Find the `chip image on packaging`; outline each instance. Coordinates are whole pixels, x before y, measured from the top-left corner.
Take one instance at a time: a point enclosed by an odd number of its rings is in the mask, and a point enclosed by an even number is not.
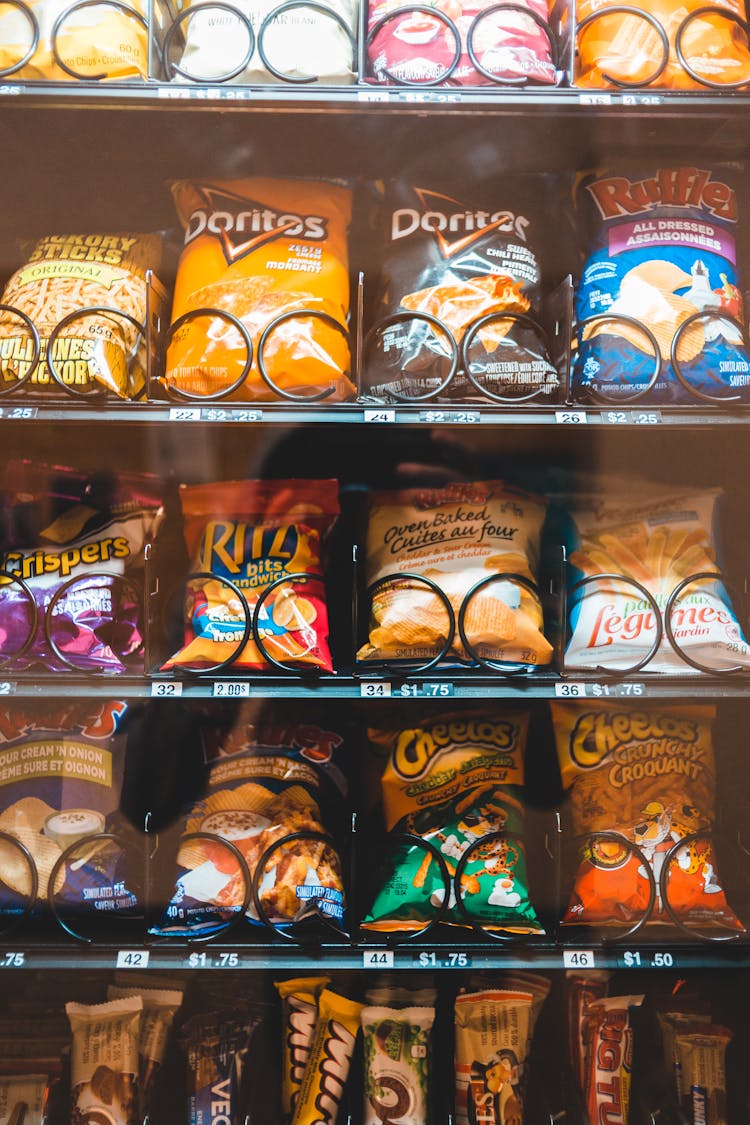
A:
[[[552,703],[551,707],[563,786],[570,791],[572,835],[580,841],[579,864],[564,924],[630,925],[646,915],[649,923],[670,923],[671,913],[686,925],[714,930],[743,931],[743,926],[729,906],[719,876],[712,834],[715,811],[715,769],[712,728],[716,708],[706,705],[673,705],[660,708],[593,702],[589,704]]]
[[[744,316],[737,243],[740,218],[730,169],[711,170],[694,167],[661,167],[650,173],[594,174],[581,178],[576,192],[586,258],[577,293],[578,337],[572,372],[573,390],[578,399],[674,404],[750,400],[750,366],[744,334]]]
[[[176,182],[171,188],[184,236],[174,293],[171,336],[167,350],[164,385],[178,395],[224,397],[258,402],[279,400],[279,390],[300,400],[340,401],[354,396],[348,337],[349,294],[348,231],[351,215],[351,189],[343,184],[320,180],[251,179],[234,181]],[[272,386],[261,377],[261,361]]]

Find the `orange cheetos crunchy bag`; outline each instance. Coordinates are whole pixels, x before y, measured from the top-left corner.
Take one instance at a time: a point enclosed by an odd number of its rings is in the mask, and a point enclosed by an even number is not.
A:
[[[351,214],[351,190],[342,184],[315,180],[252,179],[216,182],[178,181],[171,187],[185,239],[176,278],[171,329],[164,380],[172,394],[269,402],[287,395],[301,399],[343,400],[353,395],[347,325],[349,302],[348,230]]]
[[[291,667],[307,667],[333,672],[328,643],[328,618],[321,560],[321,539],[339,514],[338,485],[336,480],[304,481],[237,481],[180,487],[186,543],[191,563],[184,604],[185,646],[164,665],[164,669],[214,670],[229,661],[235,670],[268,670],[274,660]],[[258,630],[265,652],[260,651],[247,622],[257,613]],[[257,603],[272,584],[288,576],[291,580],[278,585],[256,612]]]

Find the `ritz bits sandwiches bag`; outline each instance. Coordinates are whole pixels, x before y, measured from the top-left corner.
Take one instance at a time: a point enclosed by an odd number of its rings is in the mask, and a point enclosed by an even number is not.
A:
[[[284,391],[302,397],[332,392],[325,401],[337,401],[353,396],[347,326],[349,307],[349,277],[347,236],[351,213],[351,190],[343,184],[310,180],[251,179],[215,182],[178,181],[171,189],[186,238],[177,273],[172,314],[173,324],[186,314],[193,314],[174,334],[167,352],[165,382],[168,388],[196,396],[222,394],[240,378],[248,360],[248,347],[236,326],[219,313],[229,313],[243,324],[253,344],[253,366],[233,397],[254,401],[272,401],[279,396],[259,375],[258,350],[262,332],[282,314],[295,313],[270,331],[262,355],[269,378]]]
[[[625,400],[640,392],[646,392],[640,403],[695,403],[702,396],[750,400],[750,366],[741,328],[744,318],[737,248],[738,215],[737,198],[729,171],[687,167],[664,167],[644,174],[596,174],[581,180],[576,197],[584,231],[586,261],[577,294],[577,320],[600,316],[580,332],[573,370],[573,386],[579,398],[598,392],[609,400]],[[647,390],[657,365],[654,340],[658,344],[659,370],[655,384]],[[679,380],[678,370],[694,393]],[[638,326],[648,329],[654,341]]]
[[[634,11],[616,10],[617,0],[576,0],[576,16],[579,24],[592,13],[605,13],[580,33],[577,39],[575,85],[598,88],[614,88],[621,83],[671,89],[706,89],[705,83],[739,83],[750,80],[750,54],[745,33],[732,19],[732,14],[745,19],[745,6],[738,0],[717,0],[708,7],[700,0],[640,0],[634,8],[656,18],[669,40],[668,59],[664,59],[664,46],[658,31]],[[687,22],[681,41],[683,54],[693,75],[681,64],[676,51],[676,37],[685,20],[700,9],[700,16]],[[656,73],[665,61],[666,65],[660,76]],[[611,7],[616,9],[611,15],[606,13]]]
[[[123,9],[102,5],[75,11],[65,17],[59,28],[56,39],[58,55],[74,74],[67,73],[54,58],[52,35],[56,20],[72,6],[69,0],[27,0],[25,6],[32,11],[39,28],[39,41],[29,61],[13,74],[12,81],[45,80],[60,82],[76,78],[120,80],[148,78],[148,32],[145,23]],[[0,9],[0,69],[15,67],[26,55],[31,45],[31,25],[22,8],[6,6]],[[128,6],[143,19],[146,7],[142,0],[128,0]]]
[[[648,482],[612,478],[608,490],[599,494],[580,494],[570,503],[572,522],[568,540],[571,587],[583,578],[607,573],[635,580],[653,596],[663,619],[670,594],[687,578],[700,573],[718,576],[689,583],[673,602],[669,617],[678,651],[705,668],[718,670],[750,663],[750,651],[732,607],[730,596],[720,577],[722,571],[716,528],[721,493],[718,489],[701,491],[658,485]],[[657,624],[653,608],[635,586],[613,578],[590,582],[569,596],[570,637],[565,656],[567,668],[628,669],[646,657],[656,641]],[[674,650],[665,633],[657,650],[645,667],[652,672],[691,673],[691,666]]]
[[[544,636],[541,604],[533,590],[503,577],[485,586],[466,602],[467,596],[478,582],[495,575],[514,574],[534,583],[538,566],[540,534],[545,514],[545,500],[499,481],[450,484],[443,488],[377,492],[371,495],[366,547],[368,584],[393,575],[394,581],[383,584],[372,599],[369,640],[359,651],[358,660],[430,659],[440,654],[448,637],[449,619],[443,600],[427,586],[407,578],[398,580],[399,574],[419,574],[437,584],[449,600],[457,624],[462,605],[466,605],[464,624],[468,643],[485,658],[533,667],[551,662],[552,647]],[[446,658],[466,659],[457,629]]]
[[[321,541],[339,513],[338,485],[336,480],[229,482],[180,487],[186,542],[193,572],[217,576],[189,579],[185,599],[185,646],[164,665],[164,670],[209,668],[231,658],[235,670],[268,670],[270,664],[251,636],[239,652],[247,620],[265,589],[284,576],[310,576],[281,584],[257,614],[260,634],[268,653],[281,663],[333,672],[328,642],[328,616],[322,577]],[[247,613],[236,592],[241,590],[247,605]]]
[[[147,365],[145,337],[120,312],[145,326],[147,318],[147,272],[161,268],[162,238],[157,234],[81,235],[53,235],[42,238],[28,249],[25,264],[11,276],[3,292],[2,302],[25,314],[37,329],[41,344],[40,359],[21,392],[60,390],[47,362],[48,338],[58,324],[70,314],[80,313],[59,332],[53,346],[51,360],[62,383],[81,394],[104,390],[124,399],[138,398],[144,391]],[[25,377],[34,359],[34,342],[28,326],[12,312],[0,313],[0,385],[4,389]],[[166,298],[159,281],[152,277],[151,295],[152,311],[158,314]],[[92,307],[105,307],[114,311],[84,311]]]
[[[711,838],[715,807],[715,768],[712,735],[715,707],[697,705],[642,709],[623,704],[596,703],[586,704],[551,703],[563,787],[570,790],[572,831],[581,841],[579,865],[564,924],[625,925],[638,921],[649,908],[652,875],[657,890],[648,921],[668,924],[663,882],[672,912],[687,924],[719,930],[744,929],[729,906],[718,877],[716,857]],[[666,856],[681,840],[699,834],[675,850],[664,875]],[[602,832],[619,834],[623,841],[592,836]],[[637,845],[638,854],[628,844]]]
[[[495,81],[506,82],[552,84],[556,81],[556,67],[550,37],[532,17],[524,15],[526,8],[542,21],[549,22],[550,12],[546,0],[521,0],[518,11],[492,11],[491,0],[441,0],[433,6],[454,22],[459,34],[461,52],[455,68],[447,75],[456,51],[456,39],[449,26],[437,17],[415,11],[403,0],[374,0],[369,5],[368,30],[371,34],[378,22],[388,15],[393,16],[374,36],[368,48],[368,60],[374,81],[381,83],[407,82],[468,86],[490,85]],[[472,22],[489,8],[489,15],[481,18],[474,31],[472,44],[480,69],[476,67],[468,52],[467,40]],[[403,15],[395,15],[400,9],[404,9]]]
[[[378,190],[377,236],[385,251],[375,320],[402,314],[402,321],[381,331],[367,351],[364,376],[369,394],[383,398],[416,396],[437,390],[448,377],[452,351],[446,332],[418,317],[419,313],[436,317],[459,345],[472,324],[492,314],[517,314],[536,319],[539,310],[541,271],[535,247],[540,236],[539,217],[543,212],[547,181],[542,177],[525,177],[485,187],[481,198],[470,202],[436,190],[396,182]],[[468,380],[462,365],[445,388],[437,393],[436,402],[445,399],[486,401],[481,389],[506,396],[551,393],[558,388],[558,374],[548,358],[541,334],[529,322],[497,317],[480,329],[468,348],[468,358],[478,386]]]
[[[156,539],[164,514],[161,499],[162,481],[145,474],[82,473],[73,469],[18,461],[6,465],[0,532],[0,656],[8,660],[15,671],[32,669],[121,672],[142,663],[143,633],[142,588],[145,546]]]
[[[471,919],[491,929],[506,929],[522,933],[542,933],[530,902],[523,841],[524,813],[523,798],[525,745],[529,717],[522,712],[493,716],[484,713],[460,712],[428,718],[415,728],[369,731],[374,746],[387,748],[389,756],[382,780],[383,811],[387,832],[417,834],[442,855],[452,888],[445,921],[466,926]],[[446,897],[445,883],[433,851],[405,843],[394,851],[390,876],[378,894],[364,924],[367,929],[402,931],[424,928]],[[454,883],[457,863],[468,853],[461,880],[462,913],[455,902]]]

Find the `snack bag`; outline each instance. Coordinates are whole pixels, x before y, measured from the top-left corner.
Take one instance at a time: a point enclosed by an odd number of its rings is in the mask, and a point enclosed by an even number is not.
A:
[[[0,515],[0,573],[0,612],[0,655],[19,671],[28,669],[124,672],[139,660],[143,645],[142,577],[145,545],[154,542],[164,514],[161,500],[162,482],[146,474],[80,473],[72,469],[18,461],[6,465],[4,508]]]
[[[180,487],[186,541],[192,572],[216,575],[216,579],[196,578],[188,580],[184,604],[185,646],[165,663],[164,670],[210,668],[231,658],[233,670],[268,670],[270,664],[249,633],[246,644],[238,651],[248,620],[265,589],[285,575],[308,575],[310,580],[298,579],[279,585],[273,597],[266,599],[258,614],[259,631],[269,654],[281,662],[333,672],[328,643],[328,619],[321,556],[321,541],[339,514],[337,481],[236,481]],[[220,580],[227,579],[245,596],[248,613],[232,588]]]
[[[588,1121],[593,1125],[606,1122],[610,1125],[630,1125],[630,1095],[633,1059],[633,1032],[630,1009],[642,1005],[643,995],[605,998],[593,1002],[587,1009],[584,1022],[585,1063],[586,1079],[585,1095]]]
[[[423,396],[439,387],[449,376],[452,350],[446,332],[422,320],[408,318],[408,313],[436,316],[459,346],[471,325],[492,314],[519,314],[533,321],[539,314],[541,271],[537,254],[545,179],[525,177],[484,188],[481,200],[469,202],[432,189],[393,182],[380,192],[377,237],[384,250],[375,321],[401,313],[405,319],[376,333],[365,355],[364,376],[367,393],[387,400]],[[546,396],[558,388],[558,376],[546,353],[543,337],[528,321],[499,318],[488,322],[469,343],[468,358],[474,382],[469,381],[462,361],[450,382],[436,396],[434,401],[487,401],[484,390],[510,398],[527,396],[538,390]]]
[[[140,997],[130,997],[91,1006],[70,1002],[66,1006],[73,1036],[71,1060],[71,1121],[94,1125],[105,1122],[112,1125],[138,1125],[138,1076],[139,1066],[138,1043],[143,1004]]]
[[[55,890],[59,905],[107,913],[128,911],[138,904],[126,881],[126,855],[116,841],[94,841],[87,847],[82,845],[86,839],[115,829],[123,784],[124,744],[119,731],[128,707],[123,702],[78,702],[71,704],[35,701],[26,703],[4,703],[0,708],[0,834],[15,838],[32,857],[38,882],[37,902],[43,906],[48,901],[50,876],[62,853],[74,845],[79,845],[61,870]],[[10,840],[0,838],[0,916],[25,911],[32,891],[32,874],[27,858]]]
[[[541,1004],[532,991],[514,987],[510,979],[507,987],[461,994],[455,1000],[456,1125],[476,1125],[486,1122],[490,1125],[518,1125],[522,1122],[525,1078],[524,1071],[532,1040],[537,1005]],[[550,982],[540,977],[548,991]]]
[[[147,271],[160,269],[163,242],[159,234],[91,235],[50,235],[28,246],[25,264],[11,276],[3,291],[2,302],[27,315],[39,332],[41,349],[37,367],[20,389],[22,393],[61,389],[49,369],[47,359],[48,337],[65,317],[81,310],[81,314],[59,331],[50,356],[60,380],[80,394],[106,390],[123,399],[136,399],[144,393],[147,364],[145,335],[119,313],[127,314],[145,327],[147,319]],[[34,358],[34,343],[27,325],[11,312],[0,311],[0,385],[4,389],[25,376]],[[151,291],[153,313],[157,318],[166,296],[158,281],[154,279]],[[105,306],[114,312],[85,312],[92,306]],[[0,27],[5,15],[13,9],[0,7]]]
[[[306,7],[284,13],[267,24],[263,37],[263,47],[272,66],[289,80],[312,79],[323,85],[344,85],[354,83],[356,66],[352,40],[357,35],[359,0],[324,0],[324,7],[340,18],[343,26],[333,17]],[[227,84],[284,84],[285,80],[268,70],[259,54],[257,40],[264,19],[279,5],[277,0],[236,0],[234,6],[247,17],[257,38],[250,61],[231,78],[224,76],[240,67],[248,47],[247,25],[236,15],[219,9],[204,11],[189,1],[180,6],[196,12],[182,24],[186,42],[178,66],[193,80],[208,82],[219,80]],[[189,81],[177,73],[175,81]]]
[[[732,14],[745,18],[745,6],[736,0],[718,0],[707,9],[701,0],[640,0],[636,9],[655,17],[669,40],[668,59],[664,60],[664,46],[657,30],[642,17],[629,11],[616,11],[607,15],[607,8],[615,6],[617,0],[576,0],[576,15],[578,24],[593,13],[605,13],[581,31],[577,39],[575,85],[580,87],[615,88],[618,83],[655,88],[706,90],[706,85],[690,74],[680,61],[675,47],[678,31],[691,14],[700,11],[700,17],[687,21],[681,40],[682,52],[690,69],[699,77],[711,82],[731,84],[750,79],[750,55],[744,30],[730,18]],[[656,73],[665,61],[665,66],[661,74]]]
[[[330,984],[330,978],[322,976],[276,982],[275,986],[282,1001],[282,1111],[285,1122],[290,1120],[298,1098],[302,1080],[307,1063],[318,1017],[318,998],[321,991]]]
[[[445,22],[424,12],[415,12],[402,0],[373,0],[368,9],[368,33],[372,33],[378,22],[388,15],[393,15],[373,37],[368,46],[368,60],[373,82],[392,84],[396,81],[453,86],[487,86],[495,82],[524,84],[530,82],[549,85],[556,83],[554,40],[535,19],[521,11],[492,11],[484,18],[480,14],[493,7],[489,0],[443,0],[433,6],[453,22],[459,34],[460,56],[452,72],[447,74],[457,50],[456,37]],[[527,9],[541,21],[548,24],[550,13],[546,0],[522,0],[520,7]],[[472,47],[478,68],[469,53],[468,40],[470,28],[476,18],[481,16],[472,37]],[[394,14],[403,8],[402,16]]]
[[[252,369],[231,397],[242,400],[273,401],[279,396],[259,375],[258,352],[261,335],[271,322],[288,313],[312,312],[321,316],[294,315],[270,331],[262,357],[271,380],[282,390],[300,396],[322,395],[333,388],[326,402],[344,400],[356,392],[351,380],[347,322],[349,311],[349,276],[347,235],[351,214],[351,191],[344,184],[311,180],[254,179],[212,182],[177,181],[172,188],[178,216],[185,231],[185,243],[177,273],[171,323],[188,313],[196,313],[176,331],[167,350],[165,386],[197,396],[227,391],[241,375],[248,359],[248,346],[235,325],[211,309],[231,314],[242,323],[254,345]]]
[[[69,0],[28,0],[27,6],[33,13],[39,27],[39,40],[30,60],[13,74],[12,82],[46,80],[56,82],[101,79],[118,80],[135,78],[146,80],[148,76],[148,32],[145,20],[145,6],[141,0],[128,0],[128,7],[136,14],[112,6],[98,5],[72,12],[61,23],[56,39],[58,54],[74,74],[68,74],[54,59],[52,33],[56,20],[71,7]],[[32,46],[31,24],[21,7],[3,6],[0,10],[0,69],[16,67]]]
[[[319,1015],[291,1125],[336,1125],[341,1102],[348,1077],[353,1053],[359,1031],[363,1005],[325,989],[319,996]]]
[[[523,805],[524,759],[528,717],[524,712],[507,712],[498,717],[480,712],[457,712],[428,717],[417,726],[405,729],[368,731],[373,744],[389,749],[389,757],[382,781],[384,822],[388,832],[416,834],[432,844],[443,855],[452,886],[446,921],[460,926],[470,923],[454,902],[453,880],[458,862],[467,851],[471,852],[461,880],[465,913],[490,929],[505,929],[522,933],[542,933],[530,902],[523,844],[524,810]],[[404,843],[394,851],[390,877],[378,894],[364,924],[365,928],[389,931],[419,930],[430,920],[445,898],[445,885],[434,855],[421,847]],[[509,835],[482,842],[483,837],[506,831]]]
[[[743,300],[737,262],[738,202],[728,169],[714,171],[693,167],[661,167],[645,174],[595,174],[585,177],[578,186],[577,198],[584,234],[586,259],[577,294],[578,323],[592,316],[602,317],[579,330],[572,375],[575,396],[585,399],[597,394],[616,404],[644,392],[638,403],[684,404],[699,401],[702,395],[714,401],[731,397],[742,402],[750,399],[750,363],[740,326],[744,323]],[[657,365],[656,347],[639,326],[647,328],[658,345],[658,372],[655,383],[649,387]]]
[[[180,825],[181,835],[199,832],[217,836],[216,841],[199,839],[182,843],[177,856],[178,871],[175,888],[162,922],[151,932],[186,937],[206,936],[221,930],[242,907],[247,881],[234,855],[220,842],[227,839],[241,853],[252,879],[264,854],[278,842],[267,858],[258,877],[260,902],[269,920],[284,925],[314,911],[339,923],[344,918],[344,892],[340,860],[332,844],[309,837],[282,843],[284,837],[297,833],[323,833],[348,791],[330,739],[314,744],[291,728],[283,745],[259,744],[250,733],[245,739],[240,728],[231,734],[231,752],[216,757],[209,770],[206,794],[187,811]],[[251,899],[247,917],[254,922],[260,922]]]
[[[719,877],[711,835],[715,803],[715,769],[712,736],[715,707],[698,705],[666,705],[660,709],[593,701],[588,704],[551,703],[562,783],[570,791],[572,835],[581,839],[578,870],[564,924],[627,925],[640,919],[649,908],[650,884],[646,863],[656,884],[656,898],[647,920],[653,923],[670,923],[661,887],[664,879],[670,907],[683,923],[718,930],[744,930],[728,904]],[[676,850],[664,876],[665,858],[681,839],[705,832]],[[618,833],[623,841],[590,837],[597,832]],[[640,852],[630,850],[628,843],[636,845]]]
[[[387,1121],[400,1125],[424,1125],[428,1120],[430,1102],[431,1056],[431,1032],[435,1016],[435,1007],[390,1008],[383,1006],[364,1007],[361,1017],[364,1038],[365,1076],[363,1125],[384,1125]]]
[[[690,674],[692,667],[682,655],[704,668],[720,670],[733,666],[750,664],[750,651],[721,578],[722,567],[717,532],[717,511],[722,492],[717,489],[698,491],[613,477],[609,489],[596,494],[579,493],[569,503],[572,520],[568,539],[569,583],[568,607],[570,636],[565,653],[566,668],[629,669],[646,657],[656,641],[657,625],[653,608],[634,585],[613,578],[592,581],[574,592],[573,587],[584,578],[607,573],[635,580],[653,596],[665,627],[659,647],[646,665],[648,671]],[[671,594],[684,579],[700,573],[718,576],[689,583],[672,604],[670,621],[677,652],[670,642],[666,630],[666,608]]]
[[[494,575],[514,574],[534,583],[537,574],[540,534],[545,514],[545,500],[500,481],[452,484],[442,487],[371,493],[366,548],[368,586],[387,576],[416,573],[436,583],[449,599],[457,628],[445,658],[466,659],[458,627],[462,604],[467,605],[463,621],[468,642],[483,658],[534,667],[551,662],[552,647],[542,633],[542,608],[536,593],[510,579],[491,582],[466,601],[467,596],[477,583]],[[408,579],[383,584],[372,599],[369,639],[357,654],[360,661],[434,658],[441,652],[448,636],[449,618],[441,598],[427,586]]]

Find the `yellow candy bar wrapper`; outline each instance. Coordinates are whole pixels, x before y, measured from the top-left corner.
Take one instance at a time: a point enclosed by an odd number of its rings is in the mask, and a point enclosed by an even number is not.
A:
[[[291,1125],[335,1125],[349,1072],[351,1060],[360,1026],[361,1013],[364,1005],[340,996],[326,988],[320,995],[318,1020]]]
[[[319,976],[274,982],[282,1002],[282,1110],[285,1122],[289,1120],[295,1107],[308,1058],[318,1016],[318,995],[330,982],[330,977]]]

